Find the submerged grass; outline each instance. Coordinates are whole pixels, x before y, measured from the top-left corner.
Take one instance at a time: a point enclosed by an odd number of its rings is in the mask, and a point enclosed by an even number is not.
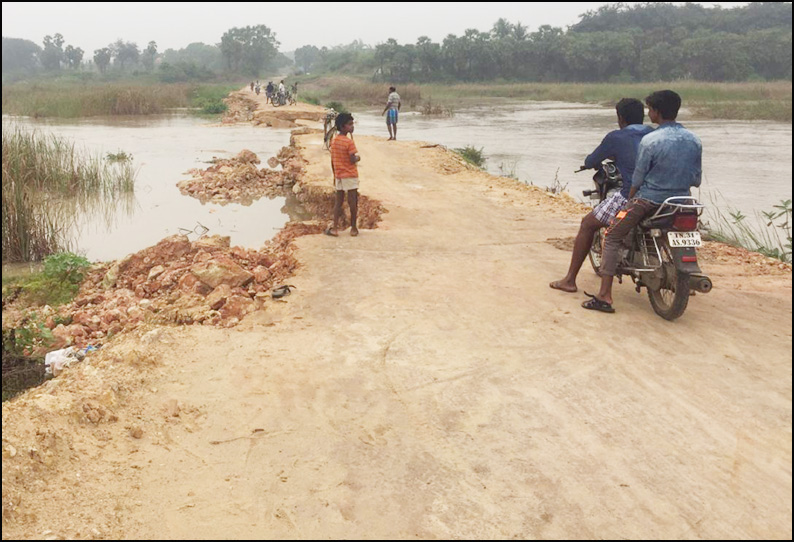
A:
[[[133,192],[135,173],[131,160],[115,161],[90,156],[75,149],[74,144],[56,136],[24,130],[17,126],[3,123],[2,132],[2,246],[4,262],[13,262],[38,260],[50,254],[69,248],[66,235],[78,212],[82,212],[88,203],[97,200],[115,200],[119,194]]]

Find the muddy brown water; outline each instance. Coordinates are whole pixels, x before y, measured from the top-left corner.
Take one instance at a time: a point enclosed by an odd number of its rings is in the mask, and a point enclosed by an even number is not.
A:
[[[247,148],[258,155],[263,163],[289,141],[289,130],[265,129],[244,125],[223,126],[180,113],[165,116],[85,119],[79,121],[12,119],[20,124],[68,137],[91,151],[103,154],[121,150],[132,154],[138,173],[134,197],[117,201],[79,217],[72,247],[93,261],[117,259],[158,242],[165,236],[189,232],[194,238],[206,227],[210,234],[230,235],[235,246],[258,247],[274,236],[290,217],[305,218],[286,198],[262,199],[248,205],[203,203],[180,193],[176,186],[190,168],[204,168],[213,157],[228,158]],[[590,173],[572,173],[608,131],[616,128],[614,110],[597,106],[552,102],[521,103],[459,109],[452,118],[427,117],[407,111],[400,115],[399,139],[424,140],[455,148],[470,145],[484,149],[487,171],[499,175],[513,174],[522,181],[545,187],[557,181],[579,200],[592,183]],[[734,207],[751,216],[792,196],[792,127],[790,123],[691,120],[683,110],[680,121],[700,136],[704,146],[704,179],[700,194],[701,200],[711,206]],[[385,122],[379,111],[356,112],[357,134],[386,135]]]
[[[16,122],[23,126],[66,137],[91,153],[103,155],[120,151],[132,154],[137,173],[134,196],[99,205],[78,217],[72,240],[72,247],[92,261],[102,261],[120,258],[154,244],[170,234],[187,233],[194,240],[206,227],[209,234],[230,235],[233,245],[257,248],[273,237],[289,218],[302,216],[294,201],[263,198],[247,205],[203,203],[192,197],[182,195],[175,184],[190,177],[184,173],[193,168],[207,168],[212,157],[229,158],[246,148],[257,154],[262,162],[259,167],[268,167],[265,161],[289,142],[289,130],[264,129],[243,125],[223,126],[183,114],[153,117],[92,118],[75,121],[19,119],[4,117],[4,121]]]
[[[544,187],[552,185],[556,178],[576,199],[583,200],[582,191],[592,188],[592,172],[574,173],[587,155],[594,150],[607,132],[617,128],[614,109],[589,105],[552,102],[536,102],[472,108],[456,111],[452,118],[427,117],[413,112],[401,113],[398,134],[401,139],[425,140],[455,148],[471,145],[482,150],[487,159],[486,170],[497,175],[515,174],[521,181]],[[792,197],[792,124],[761,121],[693,120],[688,111],[682,110],[679,121],[701,138],[703,145],[703,180],[699,197],[704,204],[721,208],[734,207],[750,217],[757,211],[767,211],[781,201]],[[388,135],[384,119],[377,110],[356,115],[357,132]]]

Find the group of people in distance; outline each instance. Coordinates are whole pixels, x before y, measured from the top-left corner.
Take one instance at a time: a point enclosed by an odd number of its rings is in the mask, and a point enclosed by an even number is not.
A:
[[[581,304],[583,308],[613,314],[612,286],[617,270],[623,241],[642,220],[654,213],[667,198],[678,196],[690,196],[691,188],[700,186],[702,174],[702,145],[699,138],[676,121],[681,104],[681,97],[673,90],[661,90],[648,95],[645,100],[650,121],[659,127],[655,129],[644,124],[645,112],[643,102],[633,98],[623,98],[616,105],[618,129],[608,133],[597,148],[585,159],[584,168],[597,169],[605,158],[613,160],[623,179],[622,189],[603,201],[582,219],[567,274],[561,279],[550,283],[551,288],[570,293],[577,292],[576,278],[593,242],[595,232],[606,227],[600,272],[600,288],[596,294],[585,293],[589,298]],[[337,134],[331,144],[331,161],[336,192],[333,223],[324,233],[336,237],[346,193],[351,215],[351,236],[357,236],[358,169],[356,165],[361,159],[353,141],[354,119],[349,113],[341,113],[336,120]],[[398,115],[402,103],[395,87],[391,87],[384,111],[390,140],[396,140]]]
[[[272,103],[274,98],[277,94],[286,95],[286,87],[284,82],[282,79],[277,88],[272,81],[269,81],[265,89],[266,97],[266,103]],[[296,81],[291,87],[289,98],[291,104],[297,103],[298,85]],[[251,91],[255,91],[257,95],[260,95],[261,87],[259,80],[250,82],[250,87]]]

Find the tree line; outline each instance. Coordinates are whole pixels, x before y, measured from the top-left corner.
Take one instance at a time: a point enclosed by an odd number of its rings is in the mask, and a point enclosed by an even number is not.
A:
[[[439,43],[423,35],[415,43],[401,44],[392,38],[373,47],[358,41],[330,48],[306,45],[294,51],[294,69],[299,73],[348,73],[367,74],[397,82],[512,80],[550,82],[616,82],[691,79],[714,81],[741,81],[751,79],[792,79],[792,4],[788,2],[757,2],[731,9],[649,2],[632,6],[620,3],[607,5],[581,15],[578,22],[567,29],[545,25],[530,33],[526,25],[499,18],[490,30],[467,29],[461,36],[450,34]],[[159,52],[153,40],[143,49],[121,39],[95,51],[88,59],[81,48],[66,44],[62,34],[46,35],[41,46],[27,40],[2,37],[3,82],[15,75],[93,70],[103,73],[154,73],[164,82],[210,79],[222,74],[256,78],[268,71],[291,66],[293,61],[280,52],[276,34],[264,25],[228,29],[216,45],[193,43],[182,49]]]
[[[440,44],[423,35],[415,44],[400,44],[393,38],[372,48],[358,42],[334,48],[303,46],[295,51],[295,64],[303,72],[333,72],[342,70],[373,73],[396,82],[509,80],[576,82],[673,80],[685,78],[713,81],[740,81],[753,78],[770,79],[791,79],[792,53],[792,3],[760,2],[732,9],[709,8],[694,4],[679,6],[662,3],[647,3],[631,6],[620,3],[603,6],[580,16],[580,21],[567,30],[546,25],[531,33],[524,24],[499,19],[488,32],[470,28],[460,35],[449,34]]]
[[[102,74],[108,73],[123,74],[154,73],[166,82],[213,78],[220,74],[230,74],[256,77],[265,70],[275,69],[292,63],[278,49],[279,44],[274,33],[264,25],[228,29],[217,45],[194,43],[181,50],[169,49],[159,54],[156,42],[151,40],[145,49],[140,49],[136,43],[120,39],[115,42],[94,51],[93,57],[84,61],[85,52],[80,48],[65,44],[65,39],[60,33],[45,36],[41,46],[28,40],[2,37],[2,69],[5,82],[7,75],[23,76],[40,73],[51,74],[73,71],[97,71]]]

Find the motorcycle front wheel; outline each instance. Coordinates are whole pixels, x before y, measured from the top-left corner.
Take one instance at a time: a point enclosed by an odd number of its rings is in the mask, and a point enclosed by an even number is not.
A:
[[[660,249],[662,260],[663,277],[660,289],[656,290],[648,288],[648,296],[653,309],[658,315],[667,320],[672,321],[681,316],[686,310],[690,294],[689,275],[677,270],[669,247],[665,243]]]
[[[603,228],[596,231],[593,238],[593,241],[588,254],[590,262],[596,274],[599,275],[602,262],[603,234]]]

